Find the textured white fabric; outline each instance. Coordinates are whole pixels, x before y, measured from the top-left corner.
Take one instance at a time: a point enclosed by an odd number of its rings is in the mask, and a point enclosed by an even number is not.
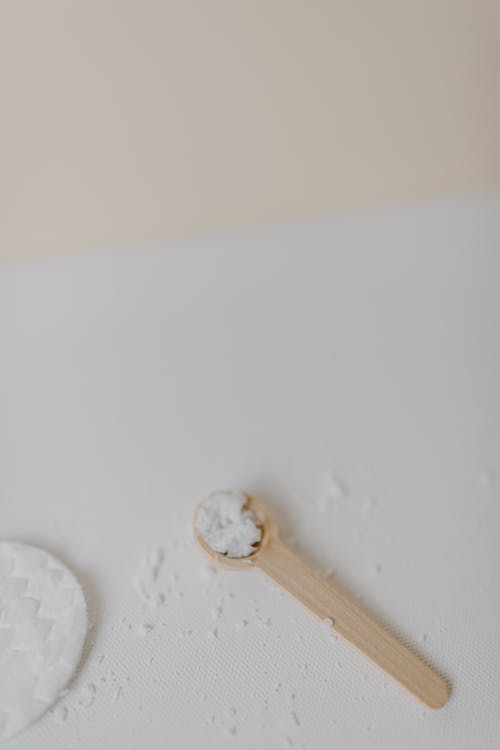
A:
[[[94,643],[69,694],[50,712],[9,742],[8,750],[218,750],[222,748],[296,750],[497,750],[500,746],[500,459],[500,197],[489,197],[256,232],[182,245],[0,270],[0,512],[2,537],[29,539],[63,552],[75,565],[86,591]],[[191,537],[192,514],[197,500],[216,488],[242,487],[271,506],[282,535],[314,566],[329,573],[446,674],[454,688],[449,702],[440,712],[428,710],[292,599],[269,585],[258,571],[212,573]]]
[[[44,550],[21,543],[0,542],[0,739],[7,739],[27,726],[41,715],[55,702],[77,667],[81,654],[87,626],[86,606],[82,590],[72,573],[58,560]]]

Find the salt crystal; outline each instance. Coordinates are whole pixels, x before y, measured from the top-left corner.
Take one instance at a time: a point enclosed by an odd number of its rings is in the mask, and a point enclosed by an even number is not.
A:
[[[66,722],[68,714],[68,710],[66,706],[58,706],[55,710],[53,715],[55,723],[59,724],[63,724]]]
[[[145,551],[142,556],[137,570],[132,579],[134,586],[140,595],[150,606],[155,607],[161,606],[165,602],[166,596],[161,592],[156,592],[154,588],[164,561],[164,554],[162,548],[156,547]]]
[[[137,634],[143,636],[147,635],[153,631],[155,627],[153,623],[147,622],[146,623],[142,623],[136,630]]]
[[[197,529],[208,546],[215,551],[230,557],[246,557],[255,551],[255,545],[261,540],[262,532],[255,514],[247,507],[248,497],[243,492],[231,490],[213,492],[204,499],[198,507],[195,524]]]
[[[80,693],[80,704],[87,707],[93,704],[96,692],[96,687],[94,683],[90,682],[84,685]]]
[[[332,507],[336,507],[339,501],[346,497],[348,493],[346,484],[331,472],[326,472],[321,479],[319,495],[317,505],[319,512],[324,513],[328,511]]]

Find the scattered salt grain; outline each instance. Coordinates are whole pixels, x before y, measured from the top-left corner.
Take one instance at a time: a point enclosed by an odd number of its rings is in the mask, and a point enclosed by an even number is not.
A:
[[[260,628],[267,628],[271,627],[272,623],[272,621],[270,617],[265,618],[263,617],[259,614],[256,615],[257,626]]]
[[[67,719],[68,714],[68,710],[66,706],[59,706],[54,710],[53,716],[55,723],[61,725],[65,723]]]
[[[321,479],[320,484],[319,496],[317,502],[317,507],[320,513],[324,513],[332,508],[337,508],[339,502],[347,496],[348,492],[346,484],[331,472],[325,472]]]
[[[151,633],[154,629],[154,624],[149,622],[144,622],[146,623],[143,623],[137,628],[136,633],[141,636],[145,636]]]
[[[148,600],[151,606],[155,608],[159,607],[164,605],[166,601],[166,595],[162,592],[157,592],[151,595],[150,595]]]
[[[155,590],[155,585],[160,573],[164,560],[164,554],[162,548],[156,547],[145,551],[140,561],[139,566],[133,578],[133,584],[136,589],[144,600],[152,607],[158,607],[165,603],[166,598],[164,593]]]
[[[94,700],[96,693],[96,687],[94,683],[89,682],[84,685],[80,693],[80,697],[79,704],[87,707],[91,706]]]
[[[220,602],[211,610],[211,618],[215,620],[221,617],[223,612],[223,604],[224,603]]]
[[[217,574],[218,573],[217,569],[213,566],[206,564],[201,567],[200,571],[202,576],[203,577],[210,580],[214,578]]]

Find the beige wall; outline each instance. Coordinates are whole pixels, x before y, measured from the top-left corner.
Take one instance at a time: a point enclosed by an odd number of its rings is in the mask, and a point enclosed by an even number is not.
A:
[[[0,4],[0,258],[5,260],[131,244],[296,217],[331,214],[347,209],[500,186],[500,1],[481,0],[363,1],[190,0],[18,0]]]

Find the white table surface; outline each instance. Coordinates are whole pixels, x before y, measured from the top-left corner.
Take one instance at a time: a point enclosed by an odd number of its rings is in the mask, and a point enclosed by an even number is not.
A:
[[[69,563],[84,584],[94,626],[78,676],[64,701],[68,718],[52,712],[5,746],[17,750],[261,747],[497,749],[500,745],[500,397],[500,196],[490,195],[430,206],[252,232],[181,245],[6,269],[0,271],[0,496],[3,537],[39,544]],[[427,709],[255,572],[209,574],[191,540],[190,519],[196,499],[211,489],[228,486],[243,487],[271,504],[286,538],[295,537],[297,550],[320,569],[332,568],[337,579],[386,620],[450,678],[454,691],[447,707],[435,713]],[[167,594],[164,606],[149,610],[130,583],[145,549],[155,544],[165,548],[165,561],[156,586]],[[341,479],[348,492],[332,509],[320,512],[321,483],[329,470]],[[89,704],[87,683],[95,684],[95,698]],[[147,634],[138,633],[145,622],[154,628]]]

